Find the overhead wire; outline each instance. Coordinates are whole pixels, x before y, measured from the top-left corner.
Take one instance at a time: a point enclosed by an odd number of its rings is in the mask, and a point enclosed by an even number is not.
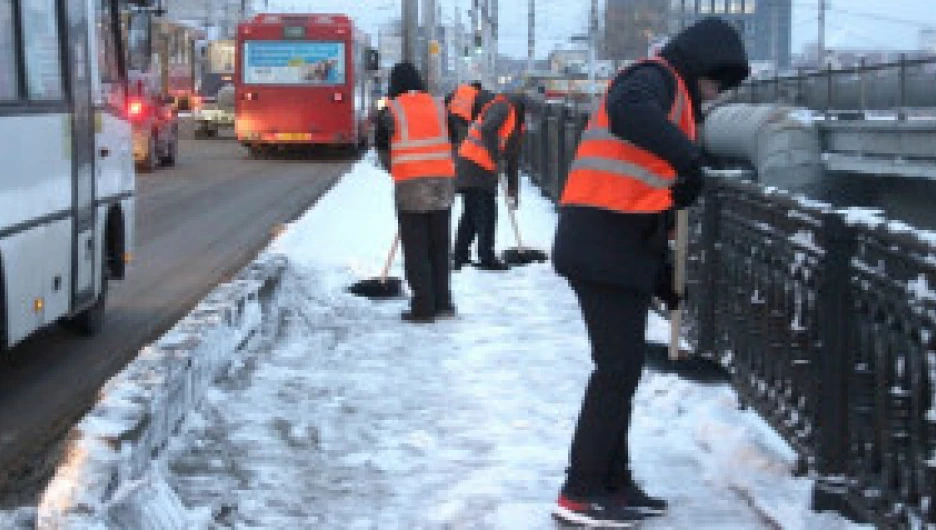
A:
[[[922,28],[936,28],[936,22],[926,22],[898,17],[877,12],[857,10],[853,8],[847,8],[837,7],[831,4],[827,4],[826,9],[827,12],[837,13],[854,17],[886,22],[903,25],[907,25]],[[814,1],[794,0],[792,3],[794,6],[819,11],[818,3]]]

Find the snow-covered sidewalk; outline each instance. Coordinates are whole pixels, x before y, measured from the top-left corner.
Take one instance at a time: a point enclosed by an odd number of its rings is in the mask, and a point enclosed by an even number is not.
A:
[[[401,323],[404,300],[375,302],[345,294],[344,288],[363,277],[376,275],[395,229],[389,178],[365,160],[273,244],[270,251],[288,255],[291,265],[279,301],[289,317],[284,335],[273,349],[239,361],[230,378],[209,393],[201,411],[191,418],[170,450],[166,479],[190,510],[186,515],[193,526],[205,528],[217,521],[239,527],[349,529],[483,528],[502,529],[556,528],[549,514],[563,476],[569,441],[590,366],[586,336],[571,289],[547,264],[537,264],[498,274],[467,268],[452,278],[459,318],[426,326]],[[836,517],[808,512],[811,481],[790,478],[795,456],[754,413],[738,411],[734,393],[728,386],[695,384],[648,371],[639,391],[633,439],[636,471],[649,490],[672,500],[671,515],[642,523],[642,528],[845,528],[849,525]],[[519,218],[529,245],[548,250],[555,224],[555,210],[526,180]],[[501,248],[514,245],[503,209],[497,238]],[[652,317],[648,334],[666,337],[666,323]],[[398,262],[392,275],[403,276]]]
[[[268,253],[286,255],[290,261],[275,302],[284,317],[279,336],[237,354],[226,376],[210,389],[144,479],[144,520],[159,512],[160,525],[141,520],[139,528],[401,529],[482,529],[529,530],[558,528],[549,515],[563,477],[570,438],[591,364],[585,330],[572,291],[548,264],[535,264],[498,273],[467,268],[452,277],[458,318],[429,325],[404,324],[399,318],[406,300],[372,301],[347,294],[345,288],[359,279],[377,275],[395,231],[390,179],[367,158],[270,246]],[[672,375],[648,371],[639,389],[632,438],[635,471],[648,490],[672,501],[671,514],[640,523],[646,529],[844,529],[852,526],[836,516],[808,511],[812,481],[791,478],[795,455],[754,413],[738,410],[736,396],[728,385],[690,383]],[[553,207],[525,179],[519,216],[527,245],[548,250],[557,219]],[[500,249],[515,245],[503,208],[497,230]],[[647,337],[662,342],[668,334],[667,324],[652,314]],[[402,276],[400,259],[390,275]]]

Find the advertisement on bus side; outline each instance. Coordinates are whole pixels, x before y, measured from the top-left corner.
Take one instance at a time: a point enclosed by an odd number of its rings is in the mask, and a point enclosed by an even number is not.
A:
[[[248,84],[307,85],[336,85],[345,83],[345,43],[336,42],[252,41],[244,42],[244,56],[243,83]]]

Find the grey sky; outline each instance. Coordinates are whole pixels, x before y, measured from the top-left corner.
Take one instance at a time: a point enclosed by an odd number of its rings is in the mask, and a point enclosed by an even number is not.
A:
[[[915,49],[918,45],[920,28],[927,27],[936,28],[936,2],[932,0],[827,0],[830,6],[827,16],[827,46],[832,47],[845,47],[899,49]],[[537,55],[542,57],[558,43],[566,41],[570,35],[585,32],[590,0],[536,0],[537,30]],[[321,12],[345,12],[358,19],[365,30],[374,33],[378,24],[399,16],[401,0],[270,0],[271,9],[306,10]],[[500,0],[500,51],[509,55],[525,57],[527,52],[527,18],[528,0]],[[818,31],[817,17],[819,0],[793,0],[793,44],[795,53],[807,42],[815,42]],[[444,19],[453,19],[456,4],[462,9],[462,21],[467,25],[466,11],[470,6],[470,0],[437,0],[442,10]]]

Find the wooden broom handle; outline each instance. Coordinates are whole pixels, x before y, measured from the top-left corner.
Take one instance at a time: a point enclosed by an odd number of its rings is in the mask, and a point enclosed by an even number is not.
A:
[[[398,247],[400,242],[400,235],[398,230],[395,235],[394,239],[389,251],[386,261],[381,273],[380,278],[380,283],[385,283],[387,278],[396,253]]]
[[[499,179],[504,197],[505,204],[517,242],[517,248],[521,250],[525,248],[523,244],[515,211],[510,207],[507,190],[506,177],[503,173],[499,173]]]
[[[683,209],[677,210],[676,217],[675,257],[673,285],[675,293],[681,298],[676,309],[670,312],[671,330],[669,349],[669,359],[674,360],[679,360],[683,357],[680,347],[681,343],[682,311],[682,299],[685,293],[686,267],[688,244],[688,210]]]

